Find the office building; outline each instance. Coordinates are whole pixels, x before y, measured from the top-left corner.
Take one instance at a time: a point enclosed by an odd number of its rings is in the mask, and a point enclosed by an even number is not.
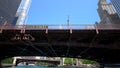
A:
[[[108,25],[109,24],[110,25],[115,24],[119,24],[120,22],[119,15],[118,17],[117,13],[114,8],[112,4],[111,3],[107,3],[107,1],[105,0],[99,0],[98,5],[98,9],[97,10],[101,20],[100,23],[100,24],[105,25],[105,24]]]
[[[116,11],[119,16],[120,19],[120,0],[111,0],[112,3]]]
[[[21,0],[0,0],[0,25],[4,25],[2,24],[6,25],[4,24],[11,25],[12,25],[13,20],[15,16],[17,10],[21,2]]]
[[[14,24],[17,25],[25,25],[26,23],[27,18],[28,16],[28,12],[31,4],[31,0],[22,0],[17,12],[14,20]]]

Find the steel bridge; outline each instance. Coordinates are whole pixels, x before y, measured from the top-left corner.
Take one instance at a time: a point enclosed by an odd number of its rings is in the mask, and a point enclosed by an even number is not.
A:
[[[1,60],[4,58],[16,56],[40,56],[57,57],[69,57],[82,58],[87,59],[94,60],[101,63],[116,63],[120,61],[120,25],[96,25],[98,24],[90,25],[81,25],[77,24],[79,25],[31,25],[13,26],[9,26],[3,25],[5,26],[0,26],[0,51],[1,57],[0,55]]]

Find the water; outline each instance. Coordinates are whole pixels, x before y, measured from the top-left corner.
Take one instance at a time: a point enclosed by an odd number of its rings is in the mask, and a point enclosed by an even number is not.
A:
[[[56,67],[51,67],[39,66],[17,66],[15,67],[4,67],[7,68],[58,68]]]
[[[99,67],[77,67],[73,66],[69,67],[52,67],[40,66],[33,65],[29,65],[27,66],[22,66],[10,67],[2,67],[5,68],[101,68]],[[120,68],[120,67],[103,67],[106,68]]]
[[[40,66],[33,65],[29,65],[27,66],[22,66],[10,67],[2,67],[5,68],[84,68],[82,67],[72,67],[74,66],[70,67],[52,67]]]

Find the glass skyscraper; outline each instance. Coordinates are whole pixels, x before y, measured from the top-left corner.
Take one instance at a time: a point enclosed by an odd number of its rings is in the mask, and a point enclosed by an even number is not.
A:
[[[21,0],[0,0],[0,25],[2,25],[6,23],[8,25],[12,25],[12,23],[18,8],[21,2]]]
[[[117,13],[119,16],[120,18],[120,0],[111,0],[112,3],[114,7],[117,12]]]
[[[14,23],[17,25],[25,25],[26,24],[26,20],[28,16],[28,13],[31,3],[32,0],[22,0],[20,5],[17,11]]]

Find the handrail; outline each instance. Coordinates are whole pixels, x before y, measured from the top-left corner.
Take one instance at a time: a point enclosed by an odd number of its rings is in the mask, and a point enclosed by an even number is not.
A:
[[[116,24],[117,25],[105,25],[91,24],[90,25],[84,24],[76,24],[66,25],[62,24],[60,25],[21,25],[11,26],[3,25],[5,26],[0,26],[0,29],[4,30],[15,29],[13,30],[27,29],[32,29],[32,30],[36,29],[40,30],[38,29],[90,29],[88,30],[92,29],[96,29],[97,27],[98,31],[100,29],[120,29],[120,25]]]

